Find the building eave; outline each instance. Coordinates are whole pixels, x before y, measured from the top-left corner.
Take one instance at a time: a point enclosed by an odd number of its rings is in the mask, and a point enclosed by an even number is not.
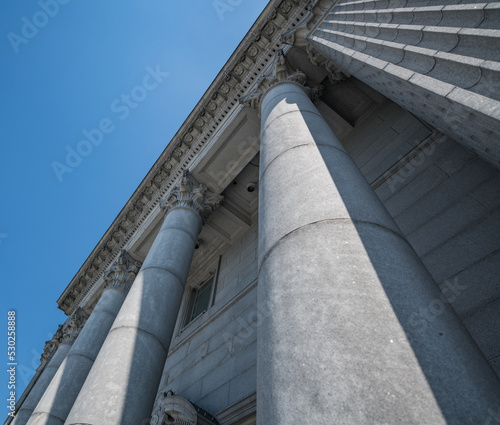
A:
[[[301,0],[271,0],[261,14],[167,146],[71,281],[57,301],[58,307],[68,315],[72,313],[99,280],[103,274],[158,203],[175,184],[184,169],[189,167],[201,152],[224,119],[239,105],[239,99],[262,72],[273,56],[268,53],[279,48],[281,44],[281,35],[289,31],[304,15],[308,2]]]

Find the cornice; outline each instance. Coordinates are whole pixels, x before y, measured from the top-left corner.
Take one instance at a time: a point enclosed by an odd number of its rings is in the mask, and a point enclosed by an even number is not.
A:
[[[297,24],[305,14],[308,1],[302,0],[272,0],[265,9],[235,51],[153,166],[57,301],[58,307],[68,315],[72,314],[118,256],[133,235],[157,205],[176,184],[185,169],[189,168],[215,132],[239,106],[239,99],[262,73],[276,51],[282,47],[281,36]]]

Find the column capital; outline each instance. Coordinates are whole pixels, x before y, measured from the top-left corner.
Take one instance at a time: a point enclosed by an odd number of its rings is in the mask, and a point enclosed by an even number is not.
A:
[[[45,345],[41,357],[40,361],[42,365],[49,362],[57,350],[59,346],[62,339],[63,333],[62,328],[63,330],[63,325],[58,325],[58,328],[56,332],[53,336],[51,340],[45,342]]]
[[[219,206],[223,199],[223,196],[214,194],[208,191],[207,187],[202,184],[198,184],[189,173],[188,170],[184,170],[181,180],[178,186],[176,186],[168,196],[160,202],[160,207],[167,213],[173,209],[178,208],[188,208],[194,210],[199,214],[203,221]]]
[[[142,265],[141,262],[135,260],[130,256],[126,250],[122,250],[118,258],[117,259],[106,273],[104,277],[105,284],[105,288],[119,288],[127,292],[130,288],[134,280]]]
[[[275,54],[273,70],[271,74],[265,75],[259,78],[255,87],[247,95],[240,97],[240,102],[255,109],[259,109],[262,98],[271,88],[281,83],[294,83],[303,87],[304,91],[314,100],[322,95],[323,86],[317,85],[307,86],[307,75],[299,69],[293,70],[286,60],[283,50],[280,50]]]
[[[62,336],[61,343],[73,344],[86,322],[88,318],[88,314],[84,310],[79,307],[68,319],[63,326],[62,331]]]

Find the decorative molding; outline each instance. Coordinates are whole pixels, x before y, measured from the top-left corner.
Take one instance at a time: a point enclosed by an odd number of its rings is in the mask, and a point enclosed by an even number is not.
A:
[[[69,315],[73,313],[104,275],[109,267],[151,213],[156,210],[158,204],[166,195],[181,175],[183,169],[189,168],[219,127],[224,124],[239,105],[239,98],[245,93],[267,66],[270,60],[268,52],[274,51],[281,46],[281,34],[289,30],[305,13],[304,9],[307,4],[304,0],[272,0],[269,4],[223,68],[212,84],[161,155],[87,259],[58,300],[58,307]]]
[[[224,425],[238,425],[255,424],[256,416],[256,394],[255,392],[242,399],[231,406],[218,413],[217,415]]]
[[[134,280],[142,265],[142,263],[133,259],[126,250],[122,250],[120,255],[118,258],[106,274],[104,278],[106,288],[110,287],[119,288],[126,292],[129,290]]]
[[[150,423],[150,425],[162,425],[166,423],[168,424],[189,425],[197,425],[197,412],[193,405],[187,400],[181,397],[175,396],[171,390],[163,393],[157,398]]]
[[[197,183],[187,170],[184,170],[181,180],[178,186],[175,187],[165,199],[160,202],[160,206],[168,215],[168,212],[176,208],[189,208],[197,212],[204,222],[209,215],[219,206],[223,199],[223,196],[214,194],[208,191],[207,187],[205,185]]]
[[[57,330],[50,341],[46,341],[40,361],[41,363],[40,368],[44,363],[48,363],[51,359],[57,350],[62,340],[63,334],[63,325],[59,325]]]
[[[308,0],[305,8],[306,12],[300,21],[288,31],[282,34],[281,38],[281,42],[288,45],[293,46],[296,40],[296,34],[299,30],[303,29],[307,29],[308,23],[312,20],[315,15],[313,11],[314,7],[318,2],[318,0]],[[304,1],[301,2],[304,3]]]
[[[68,320],[64,324],[62,329],[62,333],[61,344],[73,344],[76,339],[83,328],[89,316],[79,307]]]
[[[303,86],[304,90],[310,95],[313,100],[321,96],[323,88],[321,85],[306,86],[307,78],[305,73],[298,69],[292,70],[282,50],[280,50],[275,54],[273,70],[271,74],[263,76],[258,80],[256,86],[246,95],[240,98],[240,102],[255,109],[259,109],[261,101],[265,93],[277,84],[289,82]]]
[[[186,399],[175,395],[173,391],[169,390],[163,390],[156,399],[151,418],[150,425],[162,425],[166,424],[187,425],[220,425],[220,422],[215,417]]]
[[[320,67],[324,67],[327,73],[330,83],[334,85],[350,76],[348,72],[341,68],[336,64],[326,58],[319,50],[315,48],[310,41],[306,46],[306,52],[307,52],[309,61],[314,65]]]

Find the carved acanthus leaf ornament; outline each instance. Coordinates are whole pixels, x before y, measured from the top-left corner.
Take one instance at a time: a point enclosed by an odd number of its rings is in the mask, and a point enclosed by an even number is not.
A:
[[[118,258],[107,272],[104,278],[106,287],[114,287],[119,288],[125,291],[129,290],[141,266],[140,262],[136,261],[128,254],[126,250],[122,250]]]
[[[85,324],[88,317],[87,313],[82,309],[78,308],[72,316],[67,320],[63,326],[61,343],[73,344]]]
[[[59,325],[57,332],[53,335],[52,340],[46,341],[42,355],[40,360],[41,364],[47,363],[53,356],[57,350],[61,342],[63,334],[62,330],[64,325]]]
[[[281,83],[291,82],[296,83],[304,87],[304,89],[310,96],[313,100],[321,96],[323,87],[319,85],[315,85],[310,87],[306,86],[307,78],[306,74],[299,69],[293,70],[291,68],[287,61],[283,51],[279,50],[275,56],[273,70],[271,74],[261,77],[252,91],[246,95],[240,98],[240,103],[250,106],[251,108],[258,109],[264,94],[274,86]]]
[[[171,192],[168,197],[160,202],[160,206],[164,211],[168,212],[175,208],[180,208],[180,207],[193,209],[199,214],[203,221],[219,206],[223,198],[221,195],[216,195],[208,191],[207,187],[202,184],[198,184],[192,177],[187,170],[184,170],[180,183]]]
[[[318,2],[318,0],[311,0],[307,2],[306,8],[306,12],[300,21],[292,28],[286,32],[281,35],[281,40],[283,44],[287,44],[293,46],[296,41],[296,34],[300,31],[302,32],[307,31],[307,26],[314,16],[313,10],[315,6]],[[303,1],[299,3],[304,3]]]

